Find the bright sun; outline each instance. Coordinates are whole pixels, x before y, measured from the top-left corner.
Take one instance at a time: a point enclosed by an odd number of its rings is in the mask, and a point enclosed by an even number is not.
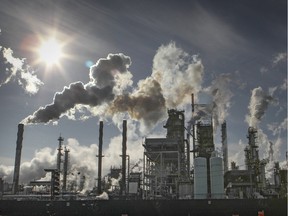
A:
[[[39,50],[40,60],[46,63],[47,66],[52,66],[50,65],[58,64],[63,54],[62,51],[61,46],[55,39],[51,39],[42,43],[42,44]]]

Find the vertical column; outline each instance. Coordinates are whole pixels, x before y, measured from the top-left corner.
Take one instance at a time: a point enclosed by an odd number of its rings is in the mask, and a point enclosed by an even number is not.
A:
[[[66,191],[67,189],[67,180],[68,164],[68,157],[69,151],[65,146],[64,157],[63,172],[63,191]]]
[[[221,126],[222,140],[223,157],[224,165],[224,172],[225,174],[228,170],[228,154],[227,137],[227,132],[226,121],[224,121]]]
[[[121,183],[122,187],[120,189],[120,193],[121,195],[125,195],[126,189],[126,158],[127,142],[127,121],[125,120],[123,120],[123,124],[122,141],[122,185]]]
[[[17,140],[16,143],[16,153],[15,160],[14,173],[13,180],[12,193],[15,194],[18,192],[19,176],[20,171],[21,155],[22,146],[23,136],[24,128],[24,124],[18,124]]]
[[[102,174],[102,156],[103,158],[102,154],[103,138],[103,121],[100,121],[99,130],[99,141],[98,158],[98,185],[97,190],[98,188],[98,194],[101,194],[102,192],[101,184]]]

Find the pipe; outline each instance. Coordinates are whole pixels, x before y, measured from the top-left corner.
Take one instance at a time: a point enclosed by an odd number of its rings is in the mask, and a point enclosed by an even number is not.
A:
[[[126,193],[126,158],[127,142],[127,121],[125,120],[123,120],[123,124],[122,141],[122,185],[121,183],[122,187],[120,189],[120,195],[125,195]]]
[[[15,194],[18,192],[19,176],[20,171],[21,155],[22,146],[23,136],[24,128],[24,124],[18,124],[17,140],[16,143],[16,154],[15,159],[14,174],[13,178],[12,193]]]
[[[98,160],[98,180],[97,178],[98,184],[97,186],[98,194],[100,194],[102,193],[101,183],[102,175],[102,157],[103,157],[102,153],[103,139],[103,121],[100,121],[99,130],[99,143],[98,156],[97,154]]]
[[[187,173],[189,178],[190,174],[190,137],[189,133],[186,134],[186,140],[187,138],[186,142],[187,146]]]

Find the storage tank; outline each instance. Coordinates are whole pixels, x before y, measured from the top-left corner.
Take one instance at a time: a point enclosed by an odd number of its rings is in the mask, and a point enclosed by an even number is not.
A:
[[[223,165],[222,158],[220,157],[211,157],[210,160],[210,171],[211,189],[211,198],[217,199],[221,199],[224,198],[224,178]]]
[[[202,157],[199,157],[194,159],[194,198],[197,199],[206,199],[207,197],[207,163],[206,158]]]

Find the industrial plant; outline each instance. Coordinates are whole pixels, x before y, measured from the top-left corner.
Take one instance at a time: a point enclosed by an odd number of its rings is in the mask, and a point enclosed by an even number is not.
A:
[[[194,104],[194,98],[192,94],[192,118],[187,121],[184,110],[168,109],[168,118],[164,126],[167,131],[165,137],[161,138],[146,137],[143,141],[143,156],[140,160],[143,168],[141,172],[135,172],[131,169],[127,152],[127,121],[123,120],[122,145],[122,152],[118,152],[122,159],[122,164],[111,168],[110,172],[106,177],[110,179],[119,179],[119,185],[110,190],[102,174],[103,122],[99,124],[98,164],[97,183],[96,187],[84,196],[78,193],[68,186],[67,178],[69,158],[69,149],[63,147],[63,137],[58,138],[58,150],[56,168],[44,170],[51,173],[51,181],[31,181],[30,186],[45,185],[49,188],[45,194],[24,194],[19,187],[19,174],[24,126],[19,123],[17,137],[14,175],[11,192],[4,187],[4,181],[0,181],[1,198],[0,203],[0,215],[135,215],[252,215],[275,215],[282,216],[287,215],[287,170],[280,169],[278,161],[274,165],[273,177],[274,183],[267,181],[265,174],[265,166],[270,161],[266,158],[260,159],[259,154],[259,145],[257,137],[257,128],[249,127],[247,133],[247,144],[245,148],[245,169],[240,169],[233,160],[229,169],[228,160],[227,124],[224,120],[221,126],[221,132],[222,152],[217,151],[215,147],[212,114],[211,109],[205,104]]]

